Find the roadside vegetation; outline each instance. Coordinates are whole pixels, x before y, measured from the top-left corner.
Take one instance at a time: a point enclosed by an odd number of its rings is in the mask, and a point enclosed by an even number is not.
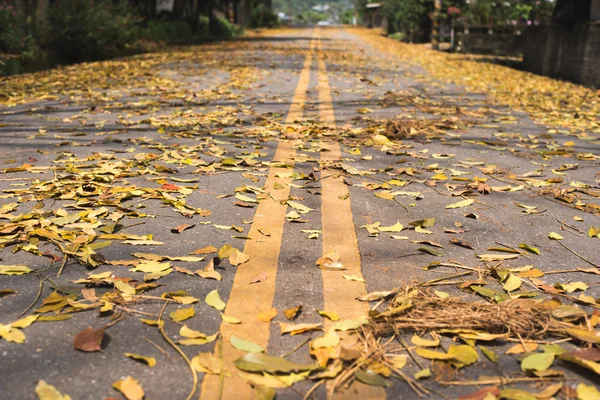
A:
[[[193,2],[179,0],[172,12],[157,12],[154,2],[146,0],[113,1],[107,0],[63,0],[49,4],[39,0],[0,0],[0,76],[40,70],[57,65],[99,60],[158,49],[167,45],[195,44],[214,38],[229,38],[242,34],[244,29],[233,22],[236,17],[220,0]],[[262,0],[250,1],[248,27],[275,26],[278,19],[270,12],[263,10]],[[258,7],[252,3],[260,3]]]

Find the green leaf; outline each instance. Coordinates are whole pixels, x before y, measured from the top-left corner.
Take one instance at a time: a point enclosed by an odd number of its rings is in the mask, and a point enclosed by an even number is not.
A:
[[[387,387],[391,386],[390,382],[382,376],[370,370],[364,371],[359,369],[355,372],[355,376],[357,380],[365,384],[372,386],[383,387]]]
[[[415,379],[423,379],[431,377],[431,371],[429,368],[425,368],[415,373],[414,376]]]
[[[475,349],[468,345],[450,345],[448,351],[448,355],[453,356],[451,357],[463,365],[460,366],[466,366],[472,364],[478,360],[478,355]]]
[[[368,323],[368,319],[364,318],[363,319],[347,320],[337,322],[333,325],[333,329],[337,331],[342,331],[355,330]]]
[[[534,247],[531,246],[525,243],[521,243],[518,247],[527,251],[531,253],[533,253],[537,255],[540,255],[540,252],[538,248]]]
[[[498,357],[495,353],[495,352],[483,346],[479,346],[480,349],[485,356],[491,361],[495,363],[497,363],[498,359]]]
[[[226,305],[226,303],[222,301],[218,293],[218,292],[217,288],[208,294],[205,299],[206,304],[214,308],[219,311],[221,311],[225,309]]]
[[[296,371],[311,371],[317,369],[319,365],[313,364],[297,364],[280,357],[271,356],[261,353],[248,353],[235,361],[236,367],[242,371],[251,372],[285,373],[288,373]]]
[[[524,358],[521,363],[521,367],[523,371],[543,371],[549,368],[552,364],[555,358],[555,353],[545,353],[538,353],[532,354]]]
[[[232,335],[230,339],[231,344],[237,349],[243,351],[255,353],[263,353],[265,349],[261,346],[253,342],[244,340],[237,337],[236,335]]]
[[[420,247],[416,250],[433,255],[439,257],[443,257],[444,255],[444,253],[440,251],[438,251],[432,248],[423,246],[421,247]]]

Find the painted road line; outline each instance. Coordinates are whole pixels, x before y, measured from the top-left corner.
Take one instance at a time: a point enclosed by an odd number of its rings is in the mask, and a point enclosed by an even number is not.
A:
[[[340,261],[346,269],[344,273],[362,278],[361,261],[353,219],[348,189],[342,178],[326,171],[321,174],[322,194],[322,226],[323,256],[335,250],[340,255]],[[368,316],[368,304],[359,302],[356,298],[366,294],[366,287],[364,282],[352,281],[344,279],[339,271],[332,271],[322,270],[324,309],[329,312],[337,313],[341,320],[354,319]],[[327,72],[319,35],[317,47],[319,116],[321,121],[331,128],[336,128],[336,123]],[[351,387],[344,391],[336,391],[333,398],[365,400],[385,399],[385,389],[378,387],[368,386],[356,381]],[[322,145],[330,151],[321,152],[321,161],[328,162],[339,160],[341,156],[340,144],[336,142],[330,142]],[[342,344],[348,345],[354,339],[342,336]],[[333,390],[330,383],[327,390]],[[330,324],[326,322],[326,327]]]
[[[219,375],[205,375],[202,385],[200,396],[200,400],[229,399],[241,400],[254,398],[253,389],[238,374],[234,364],[235,360],[244,354],[231,345],[230,340],[233,334],[240,338],[254,342],[266,349],[268,345],[270,330],[270,324],[258,320],[257,315],[262,311],[271,309],[275,292],[276,276],[287,207],[279,202],[289,199],[291,176],[290,167],[293,167],[295,152],[290,141],[279,141],[274,159],[275,162],[285,163],[287,167],[271,167],[264,187],[274,197],[262,200],[258,206],[248,235],[253,238],[261,238],[263,241],[247,240],[243,252],[250,256],[250,261],[237,267],[230,296],[224,314],[240,319],[243,323],[236,325],[223,322],[220,328],[222,344],[222,358],[229,375],[222,380]],[[313,37],[289,110],[286,123],[302,119],[308,86],[315,45]],[[260,274],[267,276],[260,284],[249,285],[251,279]],[[274,185],[283,188],[279,190],[273,190]],[[265,236],[260,232],[269,232],[271,236]],[[220,357],[218,347],[214,352]]]

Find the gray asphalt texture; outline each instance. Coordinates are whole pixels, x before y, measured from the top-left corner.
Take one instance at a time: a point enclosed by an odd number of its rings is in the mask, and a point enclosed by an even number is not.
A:
[[[424,160],[381,152],[377,147],[363,147],[359,156],[343,146],[343,157],[359,170],[379,170],[376,175],[347,178],[354,222],[368,291],[386,290],[437,278],[442,274],[421,268],[434,261],[451,261],[473,266],[480,264],[475,256],[500,243],[514,247],[523,242],[540,249],[540,256],[531,254],[504,263],[505,268],[532,264],[544,272],[591,267],[547,236],[552,230],[564,236],[563,243],[597,265],[600,261],[597,250],[600,239],[561,228],[561,220],[586,233],[589,226],[600,226],[600,217],[563,205],[527,190],[480,195],[470,208],[445,209],[446,205],[460,201],[440,184],[435,188],[416,182],[401,190],[423,192],[423,199],[398,198],[406,207],[377,197],[359,184],[372,177],[389,181],[392,177],[382,172],[410,166],[421,171],[416,180],[424,180],[433,174],[426,167],[434,163],[483,178],[481,171],[458,163],[462,160],[483,162],[518,175],[541,169],[539,180],[555,177],[551,170],[568,163],[581,164],[567,173],[564,186],[576,180],[598,190],[600,162],[564,157],[541,160],[533,150],[519,147],[519,138],[504,139],[501,146],[480,146],[476,141],[495,140],[493,133],[510,131],[542,138],[549,128],[535,123],[525,114],[490,102],[484,93],[471,93],[457,86],[437,82],[416,67],[404,64],[390,55],[382,55],[347,30],[324,30],[322,43],[338,126],[367,126],[370,122],[405,115],[432,117],[413,105],[383,106],[381,101],[387,91],[406,91],[469,110],[490,106],[499,113],[460,133],[460,138],[441,141],[407,140],[418,155],[455,154],[454,158]],[[140,152],[162,154],[164,150],[216,143],[231,157],[247,152],[259,151],[258,161],[266,163],[273,158],[277,141],[235,133],[252,128],[260,129],[264,119],[284,123],[313,30],[298,29],[186,49],[179,57],[139,56],[132,66],[154,59],[151,84],[139,78],[98,87],[87,87],[95,94],[57,93],[57,98],[0,107],[0,169],[23,165],[52,166],[59,155],[81,158],[100,153],[130,159]],[[183,399],[192,387],[187,366],[165,342],[156,328],[141,323],[139,315],[127,314],[124,320],[109,328],[102,352],[86,353],[73,350],[73,337],[85,328],[106,326],[110,320],[94,311],[76,313],[69,321],[37,322],[23,330],[28,340],[22,345],[0,340],[0,399],[35,399],[34,387],[41,378],[75,399],[100,399],[121,396],[111,386],[116,381],[132,375],[141,383],[148,399]],[[241,185],[263,186],[268,172],[267,163],[257,169],[197,174],[192,166],[162,163],[177,170],[177,178],[198,178],[196,190],[186,198],[187,204],[213,212],[209,217],[186,217],[157,200],[132,199],[128,204],[153,218],[124,218],[122,225],[142,224],[124,229],[121,233],[143,235],[151,233],[163,246],[134,246],[117,243],[98,251],[108,260],[132,259],[132,251],[181,257],[201,247],[231,245],[243,250],[245,240],[232,237],[247,234],[255,209],[233,206],[237,199],[232,196]],[[321,229],[319,182],[308,188],[292,188],[290,195],[314,210],[304,217],[310,222],[302,224],[286,222],[279,263],[274,306],[279,310],[302,304],[304,310],[295,323],[322,322],[313,309],[323,309],[321,271],[314,266],[322,251],[320,240],[311,239],[300,230]],[[224,261],[216,268],[224,279],[219,282],[174,272],[158,281],[161,286],[147,293],[157,296],[164,292],[184,290],[201,301],[193,305],[197,316],[185,322],[189,327],[211,335],[217,332],[222,321],[219,312],[203,303],[205,295],[216,288],[226,302],[237,269]],[[0,289],[12,288],[17,294],[0,297],[0,323],[10,323],[35,300],[40,283],[37,274],[0,277]],[[400,221],[406,228],[409,222],[433,217],[437,220],[430,236],[410,230],[397,233],[413,240],[429,240],[445,245],[443,258],[418,252],[419,244],[391,238],[387,233],[371,238],[362,226],[379,220],[384,227]],[[102,265],[93,270],[70,261],[59,278],[55,268],[42,273],[58,286],[81,290],[70,281],[110,270],[121,276],[141,280],[140,274],[121,266]],[[506,356],[497,366],[485,359],[459,372],[458,379],[475,379],[481,375],[509,374],[520,367],[514,359]],[[35,180],[51,180],[53,171],[7,172],[0,176],[0,192],[25,187]],[[39,271],[48,268],[51,259],[8,248],[0,249],[0,265],[24,264]],[[296,347],[311,335],[280,336],[278,326],[273,322],[267,354],[282,355]],[[545,275],[547,284],[583,281],[590,286],[585,294],[600,298],[599,276],[580,273]],[[318,121],[316,65],[314,62],[304,119]],[[389,399],[410,399],[416,397],[404,382],[396,381],[387,391]],[[130,185],[160,188],[153,180],[165,174],[126,177]],[[311,384],[304,383],[279,393],[277,399],[297,399]],[[156,357],[158,363],[153,369],[124,356],[128,352]],[[182,348],[189,357],[213,350],[214,344]],[[596,138],[577,151],[600,155],[600,140]],[[162,304],[158,302],[135,306],[137,310],[157,315]],[[437,388],[451,399],[474,388]],[[38,202],[25,196],[19,206],[18,213],[28,213]],[[43,209],[50,212],[71,201],[45,199]],[[474,251],[447,243],[454,236],[473,244]],[[244,227],[243,233],[215,228],[206,222]],[[318,164],[297,162],[295,170],[310,174]],[[166,134],[159,133],[160,123],[149,124],[148,117],[169,121]],[[166,333],[177,339],[180,325],[166,322]],[[444,233],[444,228],[454,228],[458,222],[468,231],[458,235]],[[294,361],[311,362],[307,352],[298,351],[289,358]],[[450,285],[436,288],[467,299],[465,293]],[[172,262],[177,266],[197,270],[207,263]],[[184,223],[197,225],[176,235],[169,230]],[[536,206],[540,213],[526,214],[516,203]],[[597,377],[577,369],[577,376],[592,384]],[[16,198],[0,197],[0,206],[15,202]],[[39,250],[57,253],[51,244],[42,244]],[[46,281],[41,300],[54,290]],[[552,138],[562,143],[573,138],[558,134]],[[241,175],[247,171],[256,175],[256,183]],[[201,159],[207,162],[218,159],[202,152]],[[162,354],[150,341],[160,345],[169,355]],[[318,152],[298,152],[318,159]],[[367,115],[356,112],[365,106],[371,110]],[[515,120],[497,120],[498,116],[514,116]],[[274,321],[286,322],[281,311]],[[465,216],[469,211],[478,215],[478,220]],[[316,391],[316,398],[324,398],[324,391]],[[78,70],[74,65],[64,79]],[[194,131],[192,136],[176,134]],[[180,306],[170,305],[167,313]],[[110,73],[126,73],[118,68]],[[140,122],[130,126],[123,121]]]

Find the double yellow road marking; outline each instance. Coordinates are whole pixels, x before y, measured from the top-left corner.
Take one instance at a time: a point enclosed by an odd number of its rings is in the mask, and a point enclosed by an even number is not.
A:
[[[205,375],[202,385],[200,397],[203,400],[224,399],[244,400],[253,398],[251,387],[236,374],[236,369],[233,364],[243,353],[232,346],[230,340],[233,334],[243,339],[252,341],[266,349],[269,341],[270,325],[257,319],[257,314],[271,308],[275,293],[276,276],[285,220],[287,205],[281,203],[289,198],[291,178],[289,168],[293,168],[295,152],[290,141],[279,141],[273,162],[283,163],[288,167],[274,167],[270,169],[265,186],[274,198],[261,201],[257,208],[249,234],[250,237],[264,237],[264,241],[247,240],[244,251],[251,259],[237,269],[229,299],[224,314],[237,318],[242,321],[240,325],[234,325],[223,322],[220,328],[222,359],[229,376],[223,378],[215,375]],[[309,49],[286,120],[290,124],[302,118],[310,76],[314,46],[314,39]],[[250,285],[251,278],[263,273],[266,278],[259,285]],[[270,232],[270,236],[265,237],[260,232]],[[274,185],[283,189],[273,191]]]
[[[248,240],[243,251],[250,256],[250,261],[238,267],[225,313],[242,321],[241,325],[222,324],[220,329],[222,344],[222,358],[229,376],[206,375],[202,385],[201,400],[228,399],[242,400],[254,398],[251,387],[237,375],[234,361],[243,354],[229,343],[232,335],[255,342],[266,349],[269,341],[270,325],[257,319],[257,313],[271,308],[275,294],[275,284],[287,206],[280,203],[289,197],[291,179],[289,169],[293,167],[295,153],[289,141],[279,141],[274,161],[286,163],[287,168],[271,167],[265,186],[272,195],[274,201],[267,199],[260,202],[249,233],[250,237],[261,237],[259,231],[268,230],[271,235],[261,242]],[[348,189],[339,177],[329,176],[324,172],[326,179],[322,179],[322,233],[324,254],[334,250],[340,254],[341,261],[351,275],[362,276],[360,258],[349,199],[346,195]],[[335,128],[335,119],[325,62],[320,47],[320,30],[316,28],[314,33],[286,120],[287,125],[302,119],[313,61],[313,51],[317,49],[319,112],[321,121]],[[364,282],[343,280],[339,272],[323,271],[324,310],[336,312],[343,320],[364,317],[368,309],[366,305],[357,302],[355,298],[366,293]],[[357,383],[339,397],[365,399],[384,399],[386,393],[380,388],[373,388]],[[322,153],[321,161],[336,161],[341,155],[339,143],[324,144],[329,151]],[[259,274],[265,274],[267,278],[258,285],[249,285],[250,279]],[[284,187],[279,190],[272,190],[277,183]]]
[[[324,309],[338,314],[341,320],[357,319],[366,316],[368,312],[368,305],[354,300],[367,293],[365,283],[360,281],[362,277],[361,260],[352,216],[351,205],[347,187],[342,178],[323,171],[321,176],[322,190],[322,204],[321,208],[322,222],[323,254],[327,254],[335,250],[339,255],[341,261],[349,275],[353,275],[360,279],[355,281],[342,279],[339,272],[326,270],[322,271],[324,304]],[[321,122],[326,124],[332,129],[336,129],[336,121],[333,107],[324,54],[321,50],[321,41],[318,40],[318,77],[319,111]],[[385,398],[385,392],[382,388],[365,385],[356,381],[348,390],[335,392],[335,397],[341,399],[371,400]],[[322,162],[335,161],[341,159],[341,151],[339,143],[332,141],[323,145],[328,151],[320,153]],[[342,344],[347,347],[352,345],[349,341],[354,340],[345,334]]]

